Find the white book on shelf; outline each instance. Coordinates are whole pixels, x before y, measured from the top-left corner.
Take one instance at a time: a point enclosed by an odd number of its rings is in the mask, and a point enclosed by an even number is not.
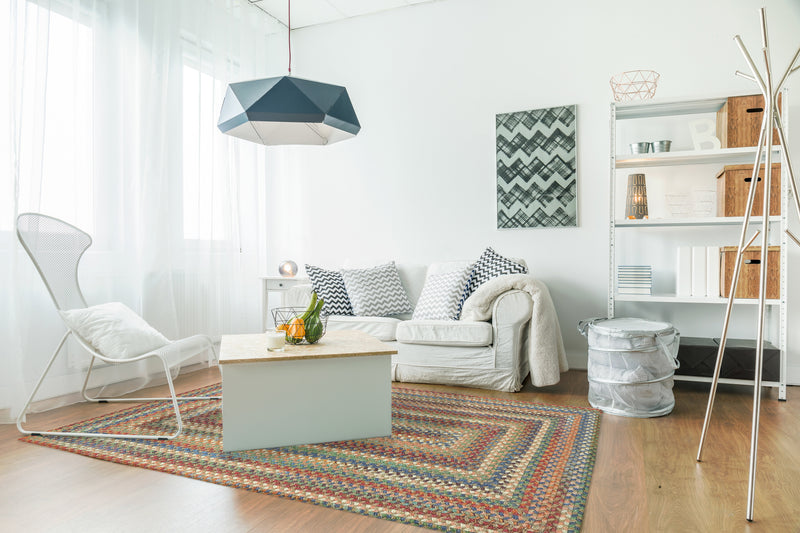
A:
[[[622,287],[618,289],[618,294],[622,295],[626,294],[633,295],[651,295],[651,288],[626,288]]]
[[[706,293],[706,278],[707,272],[706,261],[707,263],[706,247],[702,246],[691,246],[691,297],[705,297]]]
[[[676,279],[676,292],[677,296],[682,296],[686,297],[691,295],[691,269],[692,265],[691,246],[679,246],[677,252]]]
[[[720,288],[720,247],[711,246],[706,248],[706,297],[719,297],[721,293]]]

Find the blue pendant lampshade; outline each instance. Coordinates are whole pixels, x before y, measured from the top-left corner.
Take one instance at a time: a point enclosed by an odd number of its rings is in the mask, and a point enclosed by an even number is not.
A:
[[[229,84],[221,109],[218,126],[223,133],[254,142],[266,145],[325,145],[352,138],[359,132],[361,127],[347,92],[346,88],[289,76],[282,76]]]

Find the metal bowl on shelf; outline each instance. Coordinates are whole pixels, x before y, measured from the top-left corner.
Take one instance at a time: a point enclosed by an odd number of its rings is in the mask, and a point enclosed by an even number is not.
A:
[[[671,145],[671,140],[662,140],[660,141],[654,141],[652,144],[653,152],[669,152]]]
[[[640,142],[638,143],[630,143],[631,154],[641,154],[650,152],[651,143],[647,142]]]

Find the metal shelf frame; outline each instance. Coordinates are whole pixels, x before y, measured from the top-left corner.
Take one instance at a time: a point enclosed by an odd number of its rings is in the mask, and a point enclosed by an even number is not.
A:
[[[609,263],[607,313],[609,318],[615,317],[617,302],[633,302],[657,305],[686,304],[727,305],[727,298],[679,297],[675,295],[629,295],[616,293],[615,281],[618,231],[635,232],[637,228],[670,227],[678,230],[699,227],[712,227],[741,226],[745,217],[723,217],[637,220],[615,219],[615,202],[617,191],[617,169],[710,164],[752,164],[756,154],[756,147],[640,154],[633,155],[616,153],[616,133],[618,121],[632,119],[668,117],[682,115],[714,113],[724,105],[728,96],[716,98],[702,98],[674,101],[617,104],[611,102],[610,111]],[[788,239],[787,235],[789,199],[788,173],[784,162],[781,168],[781,216],[769,216],[770,224],[780,224],[780,299],[766,300],[766,305],[778,313],[769,313],[778,320],[778,344],[780,351],[780,380],[776,382],[763,382],[762,386],[778,388],[778,399],[786,400],[787,350],[787,311],[786,307]],[[711,382],[711,378],[687,376],[675,376],[675,380]],[[735,299],[734,304],[751,306],[758,303],[758,299]],[[721,383],[752,385],[753,381],[720,379]],[[774,146],[773,157],[783,162],[783,154],[780,146]],[[750,217],[750,223],[754,228],[762,223],[762,217]],[[788,131],[788,112],[784,106],[783,116],[784,128]],[[712,331],[710,335],[719,335],[719,331]],[[782,101],[787,102],[785,90]]]
[[[672,295],[668,294],[654,295],[616,294],[615,297],[616,301],[625,302],[664,303],[680,303],[703,304],[726,304],[728,299],[721,297],[691,297]],[[735,304],[746,305],[758,305],[758,299],[735,299]],[[771,306],[781,305],[781,299],[765,299],[766,305]]]
[[[637,220],[617,219],[615,222],[616,227],[620,228],[653,227],[683,227],[688,226],[692,227],[711,226],[732,226],[741,227],[745,217],[698,217],[694,218],[687,218],[641,219]],[[762,225],[762,217],[750,217],[750,225]],[[783,218],[779,216],[769,216],[769,223],[781,223]]]
[[[621,169],[698,164],[724,164],[728,165],[739,164],[749,164],[754,161],[757,149],[753,147],[744,147],[742,148],[730,148],[715,150],[682,151],[638,154],[617,154],[616,159],[616,168]],[[781,150],[779,146],[774,146],[773,151],[773,157],[779,157]],[[762,161],[764,161],[766,154],[762,154]]]

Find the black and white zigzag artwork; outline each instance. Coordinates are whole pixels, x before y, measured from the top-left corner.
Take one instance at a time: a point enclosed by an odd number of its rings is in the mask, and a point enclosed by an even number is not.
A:
[[[577,226],[576,115],[576,105],[500,114],[496,115],[497,183],[497,228],[570,227]]]

